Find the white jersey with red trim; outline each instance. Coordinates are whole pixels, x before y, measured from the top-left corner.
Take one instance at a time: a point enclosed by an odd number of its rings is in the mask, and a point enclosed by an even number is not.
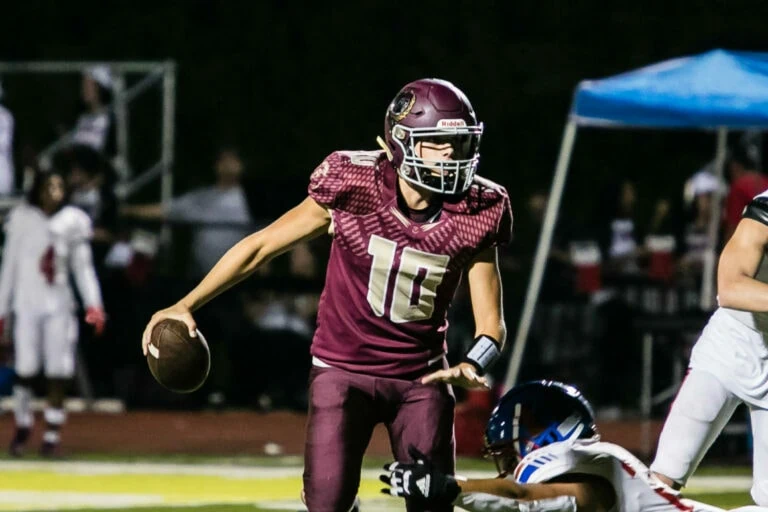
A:
[[[81,210],[72,206],[65,206],[49,217],[38,208],[24,202],[12,209],[5,223],[6,234],[0,271],[0,317],[6,317],[9,312],[31,312],[48,314],[75,310],[76,304],[70,280],[72,274],[85,307],[101,307],[102,301],[99,285],[92,261],[90,242],[92,235],[92,224],[90,218]]]
[[[615,444],[593,440],[578,440],[554,443],[529,453],[519,464],[511,477],[521,484],[545,483],[557,477],[568,474],[587,474],[601,477],[611,483],[618,499],[610,512],[694,512],[720,510],[713,507],[680,498],[680,494],[653,477],[647,466],[625,449]]]

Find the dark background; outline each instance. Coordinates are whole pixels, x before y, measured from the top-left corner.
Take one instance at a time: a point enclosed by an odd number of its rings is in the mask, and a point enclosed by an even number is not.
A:
[[[382,129],[385,107],[404,82],[433,75],[453,81],[468,94],[485,126],[480,173],[505,185],[518,206],[531,191],[549,186],[572,91],[580,79],[603,77],[665,59],[717,48],[764,50],[768,41],[768,6],[759,1],[648,2],[554,1],[472,1],[387,2],[191,1],[137,2],[117,1],[3,2],[0,53],[1,60],[174,60],[178,63],[176,162],[176,192],[211,181],[210,167],[217,145],[233,142],[242,148],[256,187],[281,182],[284,191],[263,204],[264,214],[276,214],[301,199],[311,169],[334,149],[372,149]],[[566,214],[578,217],[592,208],[599,186],[621,175],[637,179],[640,211],[647,211],[660,193],[678,197],[685,178],[710,159],[714,151],[714,135],[694,132],[613,131],[580,131],[571,177],[566,190]],[[6,101],[17,117],[17,146],[30,145],[39,149],[54,139],[54,126],[76,112],[77,80],[74,76],[68,90],[54,88],[50,79],[39,75],[28,78],[5,77]],[[139,148],[142,136],[149,147],[159,139],[159,120],[149,115],[138,135],[132,132],[132,146]],[[136,167],[156,156],[137,155]]]

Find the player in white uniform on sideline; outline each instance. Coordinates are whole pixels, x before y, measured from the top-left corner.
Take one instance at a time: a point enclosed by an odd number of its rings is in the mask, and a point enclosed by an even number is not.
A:
[[[82,210],[68,205],[64,178],[54,172],[37,175],[26,201],[11,210],[6,221],[0,280],[0,332],[5,333],[10,313],[13,313],[13,337],[17,381],[13,390],[16,431],[9,448],[11,456],[20,456],[33,426],[31,379],[43,368],[48,385],[47,407],[44,412],[46,427],[40,453],[47,456],[55,454],[65,416],[63,404],[67,384],[74,374],[78,323],[75,314],[77,305],[70,282],[70,272],[86,309],[86,322],[94,326],[98,336],[103,329],[105,320],[100,289],[93,265],[90,244],[92,233],[91,219]],[[9,343],[7,336],[3,335],[3,343]]]
[[[714,312],[692,351],[688,373],[670,410],[660,437],[656,457],[650,468],[661,480],[678,489],[684,486],[739,404],[743,402],[749,406],[754,440],[753,455],[753,483],[751,494],[757,504],[768,507],[768,341],[768,265],[765,254],[768,238],[768,190],[753,199],[746,208],[736,230],[722,252],[718,269],[718,309]]]
[[[679,493],[656,478],[644,464],[626,450],[617,445],[601,441],[594,420],[591,406],[576,388],[552,381],[536,381],[517,386],[504,395],[493,412],[486,429],[486,451],[494,458],[500,475],[491,479],[464,479],[439,473],[426,458],[415,450],[411,450],[412,463],[395,462],[384,467],[389,472],[380,479],[390,487],[381,492],[414,501],[426,507],[447,502],[473,512],[723,512],[720,508],[681,498]],[[764,510],[760,507],[750,506],[737,509],[742,512]]]

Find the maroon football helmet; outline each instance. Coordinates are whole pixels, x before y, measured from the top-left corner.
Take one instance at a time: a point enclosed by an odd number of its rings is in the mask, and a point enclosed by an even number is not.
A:
[[[422,79],[407,84],[397,95],[388,107],[385,119],[385,140],[398,174],[407,181],[428,190],[444,194],[461,194],[470,187],[479,161],[479,146],[484,124],[478,122],[470,102],[461,90],[448,81],[437,79]],[[453,149],[451,160],[439,161],[424,160],[417,155],[416,146],[418,142],[432,142],[436,144],[450,143]]]

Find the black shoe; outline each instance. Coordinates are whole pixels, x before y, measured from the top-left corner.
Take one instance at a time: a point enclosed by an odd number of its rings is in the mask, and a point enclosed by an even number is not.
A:
[[[10,456],[16,458],[23,457],[24,447],[31,433],[31,428],[21,427],[21,428],[17,428],[14,436],[9,446],[8,451]]]

